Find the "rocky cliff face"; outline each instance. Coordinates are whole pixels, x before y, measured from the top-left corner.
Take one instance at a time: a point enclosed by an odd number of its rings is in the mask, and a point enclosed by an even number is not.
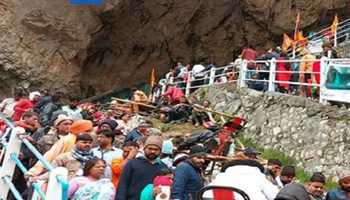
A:
[[[322,171],[330,178],[336,179],[336,172],[340,170],[349,168],[350,164],[347,159],[350,155],[349,135],[350,129],[350,111],[345,108],[341,108],[334,106],[324,106],[301,97],[291,96],[273,93],[263,93],[247,89],[236,89],[234,85],[228,85],[224,86],[215,86],[207,88],[197,92],[197,96],[210,100],[215,110],[227,113],[233,113],[238,116],[245,118],[248,122],[242,134],[246,137],[251,138],[260,148],[269,148],[278,150],[289,156],[297,161],[299,166],[303,167],[310,172]]]
[[[69,5],[67,1],[60,0],[56,1],[34,0],[30,1],[4,0],[0,2],[0,75],[0,94],[8,94],[11,88],[18,85],[31,89],[42,88],[60,89],[64,91],[86,92],[87,88],[92,88],[98,92],[105,91],[112,88],[122,88],[147,80],[151,67],[156,66],[159,75],[165,73],[170,66],[176,61],[188,62],[213,61],[220,65],[230,62],[234,54],[238,53],[243,47],[249,44],[262,48],[277,42],[282,32],[291,32],[294,27],[294,20],[297,10],[301,10],[302,22],[302,27],[315,27],[323,22],[330,22],[334,12],[348,9],[349,2],[345,0],[336,0],[332,1],[322,0],[309,1],[303,0],[282,1],[276,0],[221,0],[211,1],[193,0],[189,1],[171,0],[121,0],[117,1],[107,0],[103,6],[99,7]]]
[[[344,42],[341,44],[337,46],[336,50],[340,57],[347,58],[349,58],[350,56],[350,41],[345,41],[347,42]]]
[[[93,10],[82,7],[74,7],[69,5],[64,1],[49,1],[41,0],[25,1],[5,0],[0,2],[0,41],[0,94],[5,94],[10,92],[11,88],[18,86],[31,89],[48,88],[55,90],[64,88],[64,91],[79,91],[80,76],[81,70],[81,61],[86,58],[86,49],[90,41],[91,35],[101,27],[101,22],[97,15]]]

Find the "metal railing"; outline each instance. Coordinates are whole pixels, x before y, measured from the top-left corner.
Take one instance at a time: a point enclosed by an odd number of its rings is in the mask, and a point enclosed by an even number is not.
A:
[[[333,43],[335,47],[336,46],[344,41],[347,41],[350,37],[350,19],[347,19],[340,22],[339,23],[337,27],[336,36],[330,35],[330,37],[328,37],[329,41]],[[331,31],[331,26],[327,26],[329,27],[325,28],[318,32],[310,36],[305,37],[309,41],[309,45],[311,43],[317,44],[319,42],[317,41],[322,41],[329,33],[332,34]],[[293,58],[300,56],[298,52],[293,52],[293,48],[288,51],[288,56],[291,57],[295,57]],[[302,43],[297,43],[294,49],[295,50],[300,48],[304,46]]]
[[[322,39],[327,32],[331,31],[331,26],[329,26],[312,35],[306,38],[309,40],[317,40]],[[337,27],[337,29],[338,31],[343,29],[345,27],[349,25],[350,25],[349,22],[350,24],[350,19],[345,19],[347,20],[344,20],[340,22],[339,23]],[[339,32],[338,33],[339,35]]]
[[[193,90],[203,87],[206,87],[212,85],[216,85],[225,83],[230,82],[235,82],[239,81],[237,79],[233,80],[221,80],[219,79],[225,77],[226,73],[224,73],[227,69],[235,67],[232,63],[231,65],[229,65],[217,68],[214,67],[208,70],[204,71],[199,74],[201,74],[200,76],[193,74],[190,70],[187,74],[187,76],[186,81],[173,81],[173,79],[170,79],[168,83],[162,85],[162,94],[166,92],[167,86],[167,84],[173,84],[184,90],[187,97]],[[239,72],[228,72],[230,73],[239,74]],[[180,79],[182,78],[177,78]]]
[[[320,59],[308,60],[295,59],[293,60],[279,60],[273,59],[266,61],[251,61],[243,60],[239,65],[239,70],[237,65],[229,65],[218,68],[212,68],[204,72],[207,75],[203,77],[195,77],[192,72],[188,72],[189,76],[187,81],[181,81],[173,82],[171,84],[182,85],[181,89],[185,91],[186,96],[189,96],[195,89],[226,83],[236,83],[238,87],[255,88],[250,86],[255,83],[261,84],[262,91],[279,92],[279,86],[283,85],[289,85],[285,89],[289,94],[293,94],[297,89],[297,92],[305,92],[305,97],[311,97],[308,95],[310,88],[314,87],[318,89],[317,95],[313,97],[320,99],[318,100],[323,103],[328,99],[324,99],[320,88],[324,87],[327,76],[324,72],[332,63],[338,62],[348,64],[342,67],[348,67],[350,76],[350,59],[332,59],[324,57]],[[320,67],[319,71],[301,71],[297,68],[292,67],[292,65],[297,65],[306,64],[313,65],[314,62],[320,62]],[[289,65],[289,69],[281,70],[277,68],[279,64]],[[231,80],[224,80],[228,78],[228,73],[232,73],[238,78]],[[282,75],[290,75],[289,80],[282,80],[278,78]],[[248,69],[248,63],[253,63],[258,67],[254,69]],[[265,75],[265,79],[261,77],[257,78],[253,78],[251,74]],[[309,82],[300,78],[305,76],[312,76],[308,78]],[[319,82],[313,82],[311,80],[319,76]],[[166,91],[166,85],[163,85],[162,94]],[[334,101],[345,102],[341,99],[331,99]],[[224,78],[223,81],[218,81],[219,78]],[[348,93],[350,94],[350,89]]]
[[[1,159],[3,155],[2,167],[0,165],[0,200],[7,200],[9,191],[11,191],[13,195],[17,200],[21,200],[23,199],[21,195],[18,191],[15,186],[12,182],[12,178],[14,174],[15,169],[16,165],[23,174],[27,174],[28,170],[22,162],[18,157],[22,145],[24,145],[44,166],[50,174],[50,176],[46,193],[41,189],[41,184],[37,182],[30,183],[34,190],[32,200],[36,199],[49,200],[68,200],[68,184],[67,179],[68,173],[67,169],[60,167],[54,168],[43,156],[26,138],[24,129],[19,127],[15,127],[13,123],[8,120],[1,112],[0,115],[0,119],[5,121],[5,122],[9,128],[7,129],[6,133],[2,136],[0,141],[3,146]],[[10,136],[7,143],[7,139],[8,135]]]

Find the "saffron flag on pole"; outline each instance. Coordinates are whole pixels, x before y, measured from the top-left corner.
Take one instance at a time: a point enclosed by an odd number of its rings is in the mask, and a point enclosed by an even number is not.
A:
[[[284,32],[283,37],[282,50],[286,52],[288,51],[289,47],[291,47],[293,44],[293,39],[292,39],[285,33]]]
[[[156,83],[156,74],[155,67],[153,67],[151,72],[150,79],[150,85],[152,89],[155,85]]]
[[[331,26],[331,31],[333,35],[336,35],[338,25],[339,21],[338,23],[338,18],[336,14],[334,17],[334,18],[333,22]]]
[[[296,41],[302,41],[306,39],[303,35],[303,32],[302,31],[298,31]]]
[[[298,42],[298,46],[302,47],[307,45],[308,41],[308,39],[303,36],[303,32],[302,31],[298,31],[296,41],[297,44]]]

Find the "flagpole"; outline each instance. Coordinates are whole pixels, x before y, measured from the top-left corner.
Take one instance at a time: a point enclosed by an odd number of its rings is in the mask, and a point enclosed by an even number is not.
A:
[[[334,33],[334,47],[337,47],[337,28],[336,26]]]
[[[295,45],[293,45],[292,57],[294,60],[296,56],[296,52]]]
[[[151,71],[150,82],[150,92],[149,97],[148,97],[150,102],[154,102],[155,99],[154,96],[153,90],[155,85],[156,79],[156,74],[154,66]]]
[[[300,26],[300,13],[298,12],[297,14],[295,27],[294,34],[293,50],[293,59],[295,59],[296,55],[296,46],[297,36]]]
[[[331,31],[333,35],[334,39],[333,37],[334,41],[332,42],[334,42],[333,46],[336,47],[337,45],[337,33],[338,23],[338,19],[337,14],[335,14],[333,22],[331,26]]]

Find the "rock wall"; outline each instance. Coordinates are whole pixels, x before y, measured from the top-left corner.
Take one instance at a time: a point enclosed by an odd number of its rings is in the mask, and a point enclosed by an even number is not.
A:
[[[337,50],[338,56],[339,56],[343,58],[350,58],[350,41],[346,41],[340,44],[336,47],[336,52]]]
[[[213,1],[193,0],[189,1],[177,0],[121,0],[120,5],[101,15],[104,27],[96,36],[89,46],[88,51],[88,57],[82,79],[84,83],[91,84],[99,91],[107,90],[112,86],[124,87],[134,82],[147,80],[152,67],[156,67],[158,75],[163,74],[178,61],[185,63],[193,63],[213,61],[218,65],[224,65],[232,61],[233,57],[239,54],[242,48],[250,44],[264,51],[269,46],[280,43],[283,31],[291,33],[295,25],[295,17],[299,11],[302,17],[301,26],[305,29],[320,29],[317,27],[329,25],[336,11],[343,19],[350,14],[342,9],[349,9],[349,2],[345,0],[316,0],[312,1],[300,0],[285,1],[275,0],[217,0]]]
[[[31,90],[45,88],[53,90],[60,90],[67,92],[79,91],[80,75],[81,71],[80,64],[85,58],[87,45],[89,44],[92,33],[96,32],[101,26],[100,20],[93,10],[82,7],[74,7],[68,4],[68,1],[60,1],[34,0],[28,1],[2,0],[0,3],[0,59],[0,97],[10,92],[12,88],[17,87],[30,88]]]
[[[334,178],[338,170],[343,169],[348,169],[350,166],[349,158],[350,154],[350,111],[345,108],[341,108],[334,106],[325,106],[313,101],[304,98],[273,93],[262,93],[247,89],[235,89],[235,85],[228,85],[224,86],[214,86],[197,92],[198,95],[211,101],[216,110],[229,113],[234,113],[247,119],[248,123],[243,134],[252,139],[259,147],[276,149],[295,159],[299,165],[311,172],[322,171],[327,175]]]
[[[101,92],[114,88],[121,88],[146,81],[153,66],[157,67],[158,75],[164,74],[173,63],[177,61],[187,62],[214,61],[219,65],[227,64],[244,46],[251,44],[261,49],[280,41],[282,32],[293,32],[295,15],[300,10],[302,18],[301,27],[311,29],[329,24],[335,12],[339,13],[341,19],[348,17],[349,0],[316,0],[312,1],[300,0],[283,1],[277,0],[219,0],[211,1],[193,0],[189,1],[177,0],[105,0],[102,7],[69,5],[68,0],[32,0],[28,1],[16,0],[1,0],[0,5],[0,95],[7,95],[13,87],[20,86],[31,89],[48,88],[55,90],[59,89],[65,92],[76,92],[80,93],[90,89]]]

